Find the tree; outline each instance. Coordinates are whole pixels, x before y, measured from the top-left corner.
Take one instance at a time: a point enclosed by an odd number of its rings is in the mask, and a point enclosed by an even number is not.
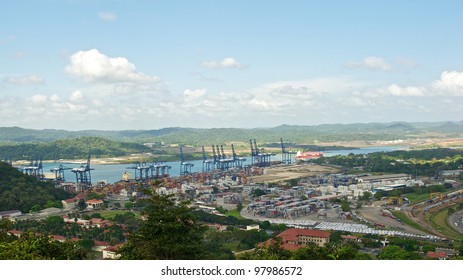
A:
[[[93,245],[94,247],[95,242],[94,240],[88,239],[84,239],[77,241],[77,244],[81,246],[84,249],[88,251],[92,250]]]
[[[361,198],[361,199],[366,201],[370,200],[371,196],[372,198],[372,193],[367,191],[365,192],[363,192],[363,194]]]
[[[82,198],[80,199],[79,200],[77,206],[80,211],[84,210],[87,206],[87,205],[84,199]]]
[[[124,203],[124,207],[128,209],[132,209],[134,205],[134,203],[129,201]]]
[[[243,206],[241,202],[237,204],[236,209],[238,212],[242,212],[241,211],[243,208]]]
[[[409,252],[396,245],[390,245],[386,247],[385,247],[382,252],[378,255],[378,259],[385,260],[412,260],[423,259],[415,252]]]
[[[287,260],[291,258],[291,252],[287,251],[282,248],[282,242],[280,238],[274,238],[267,242],[267,244],[257,248],[250,252],[247,252],[239,256],[240,259],[247,260]]]
[[[330,243],[337,243],[342,241],[341,235],[350,235],[350,232],[340,231],[335,231],[331,233],[330,238]]]
[[[436,247],[431,245],[423,245],[422,248],[423,253],[425,253],[425,254],[429,251],[435,252]]]
[[[103,219],[103,218],[100,213],[94,213],[90,215],[90,218],[98,218]]]
[[[256,189],[252,192],[253,196],[258,197],[266,194],[266,192],[260,189]]]
[[[265,230],[265,229],[269,229],[271,228],[271,224],[268,220],[264,220],[266,221],[263,221],[260,225],[261,228]]]
[[[0,242],[0,259],[5,260],[79,260],[86,259],[86,251],[79,246],[75,246],[74,242],[67,241],[62,243],[60,242],[51,240],[48,236],[37,236],[31,232],[27,232],[20,237],[20,238],[10,242]]]
[[[36,204],[32,206],[30,210],[31,213],[35,212],[39,212],[41,210],[41,206],[37,204]]]
[[[293,252],[292,257],[292,259],[299,260],[324,260],[328,259],[327,256],[327,251],[325,247],[321,247],[314,243],[310,243],[305,246]]]
[[[164,196],[151,191],[147,191],[148,198],[144,199],[147,205],[142,214],[145,218],[137,231],[129,235],[127,244],[121,248],[120,252],[123,259],[175,260],[174,259],[182,260],[195,259],[201,259],[203,255],[205,226],[199,224],[192,213],[192,209],[188,207],[190,203],[189,201],[176,202],[172,195]]]
[[[373,196],[375,200],[381,200],[382,197],[385,196],[385,193],[381,191],[377,191],[379,192],[376,192]]]
[[[341,202],[341,207],[343,212],[350,212],[350,203],[346,200],[348,199],[343,199]]]

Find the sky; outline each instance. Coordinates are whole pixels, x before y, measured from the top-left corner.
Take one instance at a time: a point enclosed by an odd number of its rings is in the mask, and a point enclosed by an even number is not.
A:
[[[360,1],[295,1],[241,1],[219,1],[63,0],[4,0],[0,10],[0,127],[46,128],[74,130],[97,129],[105,130],[156,129],[168,127],[221,128],[235,127],[240,128],[272,127],[284,124],[295,125],[311,125],[341,123],[463,121],[463,1],[420,1],[416,0]]]

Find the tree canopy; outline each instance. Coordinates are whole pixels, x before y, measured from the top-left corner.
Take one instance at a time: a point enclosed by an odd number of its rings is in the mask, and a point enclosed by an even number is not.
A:
[[[47,205],[58,205],[61,200],[71,197],[71,194],[61,189],[55,188],[52,183],[42,182],[31,176],[23,174],[15,168],[5,163],[0,162],[0,211],[7,210],[19,210],[24,213],[28,211],[37,204],[39,210]]]
[[[192,209],[188,207],[189,201],[175,201],[174,196],[166,196],[157,194],[153,192],[149,192],[149,197],[145,199],[147,205],[142,214],[145,219],[137,230],[129,235],[127,244],[123,246],[120,252],[123,259],[178,260],[202,259],[204,250],[204,234],[207,228],[200,224],[192,213]]]
[[[67,241],[62,243],[57,241],[53,241],[46,235],[37,236],[34,234],[29,232],[24,234],[19,238],[13,241],[5,242],[0,241],[0,259],[3,260],[79,260],[86,259],[86,251],[80,246],[76,246],[75,242]]]

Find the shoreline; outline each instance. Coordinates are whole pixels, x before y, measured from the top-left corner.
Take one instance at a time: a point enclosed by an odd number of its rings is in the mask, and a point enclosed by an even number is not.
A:
[[[339,146],[345,149],[358,149],[374,147],[381,147],[402,146],[404,150],[422,149],[431,148],[448,148],[463,147],[463,138],[444,138],[438,139],[429,138],[425,139],[403,140],[379,141],[346,141],[322,142],[313,144],[321,147],[328,146]],[[136,154],[132,155],[120,157],[96,158],[91,158],[91,165],[108,165],[131,164],[138,162],[149,162],[156,161],[152,154],[149,155],[145,154]],[[45,163],[68,164],[86,164],[87,159],[61,159],[57,160],[44,160]],[[13,162],[13,166],[24,166],[30,164],[30,160],[18,160]],[[179,161],[174,157],[169,158],[161,160],[165,162]],[[201,158],[196,158],[190,160],[201,160]],[[238,150],[237,152],[245,151],[243,150]],[[338,149],[333,149],[334,151]]]

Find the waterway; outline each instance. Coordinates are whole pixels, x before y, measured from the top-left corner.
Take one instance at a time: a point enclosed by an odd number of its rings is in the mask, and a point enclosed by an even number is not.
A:
[[[135,166],[132,164],[96,164],[91,166],[94,170],[91,171],[92,181],[94,183],[101,181],[105,181],[108,183],[113,183],[121,180],[123,172],[129,173],[131,178],[135,178],[134,170],[129,168]],[[356,154],[367,154],[377,152],[385,152],[405,149],[408,147],[400,146],[378,146],[376,147],[367,147],[355,149],[337,150],[323,152],[325,157],[329,157],[337,155],[347,155],[351,153]],[[43,164],[43,171],[46,173],[50,173],[50,169],[58,167],[61,163],[65,168],[73,168],[81,166],[79,164],[56,162],[47,162]],[[175,161],[173,162],[166,162],[167,165],[172,166],[168,173],[172,176],[179,176],[180,172],[180,161]],[[189,161],[194,165],[191,170],[193,172],[202,172],[202,160]],[[64,173],[66,181],[75,182],[76,178],[75,174],[70,170],[65,170]],[[271,161],[281,160],[281,154],[272,157]],[[246,165],[251,163],[251,157],[246,157],[246,161],[243,163]]]

